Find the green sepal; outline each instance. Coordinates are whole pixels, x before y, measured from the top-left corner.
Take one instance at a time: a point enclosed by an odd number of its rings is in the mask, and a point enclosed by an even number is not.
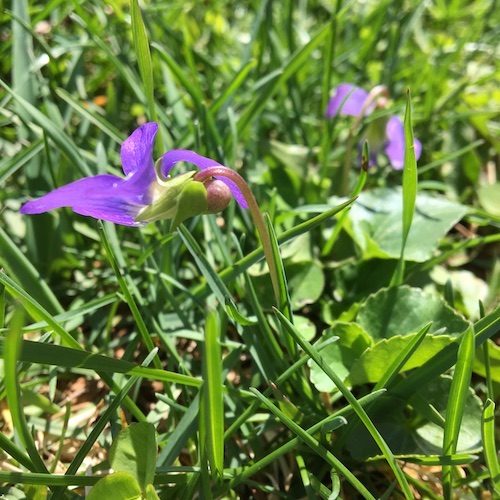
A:
[[[207,213],[208,204],[207,203],[207,192],[203,183],[195,181],[193,181],[186,184],[181,191],[177,199],[177,208],[171,222],[170,231],[172,231],[177,228],[179,224],[187,218],[202,214]]]
[[[151,188],[153,191],[152,195],[154,200],[152,204],[143,209],[135,218],[135,222],[150,222],[154,221],[175,218],[180,197],[183,190],[186,186],[192,183],[196,171],[191,171],[162,181],[158,180]]]

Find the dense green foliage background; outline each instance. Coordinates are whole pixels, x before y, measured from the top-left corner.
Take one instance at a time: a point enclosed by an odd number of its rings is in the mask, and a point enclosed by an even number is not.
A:
[[[0,478],[7,498],[77,498],[110,467],[134,478],[114,476],[128,490],[162,498],[225,497],[341,498],[475,496],[492,493],[500,484],[494,420],[500,377],[498,334],[500,187],[498,180],[500,93],[500,15],[495,1],[210,1],[131,1],[98,1],[4,1],[0,16],[0,220],[0,324],[2,331]],[[103,224],[64,209],[32,217],[19,215],[21,203],[81,177],[107,172],[121,175],[119,145],[139,124],[158,120],[161,135],[156,144],[156,157],[173,148],[189,148],[237,170],[248,182],[280,241],[289,311],[276,312],[269,276],[249,214],[233,203],[223,214],[195,217],[171,234],[167,220],[140,229]],[[413,133],[424,145],[418,164],[418,196],[405,252],[405,279],[390,288],[401,253],[403,203],[412,203],[402,185],[402,171],[392,170],[383,154],[368,172],[361,195],[349,211],[321,216],[350,197],[361,174],[356,145],[369,123],[383,115],[404,116],[408,87],[411,91]],[[392,100],[388,109],[366,117],[358,128],[350,118],[324,119],[324,112],[335,87],[344,81],[367,89],[386,84]],[[133,453],[115,443],[111,459],[106,455],[119,432],[133,422],[150,422],[157,432],[142,426],[134,465],[149,457],[143,470],[120,470],[120,453]],[[366,413],[346,395],[371,398]]]

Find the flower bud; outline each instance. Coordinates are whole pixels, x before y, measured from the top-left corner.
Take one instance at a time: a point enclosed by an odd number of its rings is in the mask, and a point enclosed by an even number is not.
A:
[[[204,182],[207,196],[207,209],[206,213],[214,214],[223,211],[228,205],[232,197],[230,189],[222,180],[212,179]]]

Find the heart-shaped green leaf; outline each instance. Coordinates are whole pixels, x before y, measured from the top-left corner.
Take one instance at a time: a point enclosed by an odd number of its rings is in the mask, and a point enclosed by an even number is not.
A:
[[[466,330],[469,325],[467,321],[449,307],[441,297],[427,293],[420,289],[404,286],[396,288],[385,288],[370,296],[360,308],[356,320],[375,341],[400,335],[406,335],[417,332],[425,325],[432,321],[429,334],[440,330],[448,335],[457,335]]]
[[[381,396],[370,408],[368,412],[371,419],[386,441],[396,456],[416,455],[420,456],[431,455],[438,455],[442,453],[443,434],[443,426],[451,384],[451,376],[442,376],[422,387],[416,396],[418,400],[413,401],[410,408],[408,402],[394,397],[389,394]],[[457,453],[470,452],[478,452],[481,448],[481,426],[482,404],[471,388],[466,399],[460,433],[458,441]],[[365,460],[369,457],[379,456],[380,452],[372,438],[363,426],[359,425],[346,439],[346,445],[355,460]],[[432,421],[428,417],[434,412],[437,418]]]
[[[141,422],[132,424],[128,427],[121,430],[113,441],[109,451],[109,460],[112,468],[117,472],[126,472],[132,475],[140,486],[141,491],[144,491],[147,485],[153,482],[156,464],[157,449],[155,429],[153,425],[147,422]]]
[[[400,189],[394,188],[380,188],[361,193],[349,212],[349,223],[345,227],[363,251],[365,258],[391,258],[396,259],[400,257],[402,241],[402,194]],[[431,258],[439,242],[458,221],[467,213],[468,209],[464,206],[450,201],[442,196],[421,192],[417,195],[415,212],[405,248],[405,261],[423,262]]]
[[[337,341],[332,343],[321,350],[321,355],[324,360],[343,381],[349,374],[353,364],[363,353],[371,343],[370,337],[359,325],[352,323],[344,323],[338,322],[323,332],[323,340],[327,340],[333,337],[338,337]],[[310,375],[311,380],[318,390],[322,392],[332,392],[335,388],[333,382],[315,362],[310,361],[309,364],[311,370]]]

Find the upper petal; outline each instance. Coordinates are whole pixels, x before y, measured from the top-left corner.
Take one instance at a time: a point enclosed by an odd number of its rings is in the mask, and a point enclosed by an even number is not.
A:
[[[399,170],[403,168],[404,164],[405,143],[404,128],[403,122],[397,117],[393,115],[387,123],[386,132],[388,141],[385,148],[385,151],[393,168]],[[416,159],[418,160],[421,154],[422,147],[421,143],[418,139],[414,139],[414,148]]]
[[[154,122],[150,122],[144,124],[138,128],[122,143],[121,150],[121,156],[122,166],[125,174],[132,180],[132,184],[138,184],[144,188],[150,185],[155,178],[155,172],[153,158],[153,151],[155,138],[158,130],[158,124]]]
[[[359,116],[361,113],[366,100],[369,94],[364,89],[345,83],[338,86],[335,94],[329,102],[325,116],[330,118],[338,114],[342,115]]]
[[[165,177],[169,176],[170,171],[176,163],[183,161],[188,162],[193,164],[202,170],[216,166],[223,166],[223,165],[209,158],[200,155],[192,151],[179,149],[177,150],[171,150],[163,155],[161,163],[161,174]],[[248,208],[248,205],[242,193],[234,181],[223,177],[216,177],[227,185],[237,202],[244,208]]]
[[[54,190],[39,198],[28,202],[21,207],[21,214],[38,214],[62,207],[71,207],[76,213],[124,225],[136,226],[141,225],[134,220],[140,209],[144,207],[144,193],[129,185],[128,181],[112,175],[105,174],[78,180]]]

